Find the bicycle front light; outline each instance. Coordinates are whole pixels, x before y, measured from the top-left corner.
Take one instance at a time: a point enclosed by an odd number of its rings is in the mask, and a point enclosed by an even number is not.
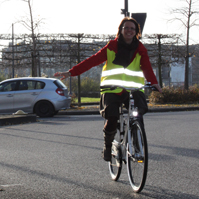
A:
[[[138,116],[138,111],[136,110],[133,111],[133,116],[136,117]]]
[[[132,110],[131,109],[131,114],[130,115],[134,117],[137,117],[138,115],[138,111],[137,107],[135,108]]]

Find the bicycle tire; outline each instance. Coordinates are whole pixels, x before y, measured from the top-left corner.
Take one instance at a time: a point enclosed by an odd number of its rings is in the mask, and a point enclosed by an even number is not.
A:
[[[146,180],[147,176],[148,164],[148,150],[146,134],[144,128],[142,124],[139,120],[135,120],[131,126],[131,136],[132,148],[133,154],[131,155],[129,151],[129,146],[126,148],[128,149],[127,154],[127,168],[129,180],[132,188],[134,192],[138,193],[141,192],[144,187]],[[141,139],[138,139],[139,136],[135,137],[139,134]]]
[[[122,166],[122,154],[120,146],[119,148],[118,146],[116,150],[116,146],[113,144],[116,143],[120,144],[119,140],[115,138],[118,136],[116,135],[120,133],[118,129],[117,128],[117,132],[114,140],[112,145],[111,154],[111,161],[107,164],[109,164],[109,170],[112,180],[117,181],[119,178],[121,174]]]

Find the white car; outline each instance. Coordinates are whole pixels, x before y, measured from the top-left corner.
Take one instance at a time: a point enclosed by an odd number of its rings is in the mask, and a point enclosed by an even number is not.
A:
[[[62,109],[66,109],[70,107],[71,99],[68,94],[68,90],[66,86],[59,80],[54,78],[30,77],[25,77],[21,78],[14,78],[5,80],[0,83],[0,114],[10,113],[14,113],[20,109],[26,113],[34,113],[41,117],[51,117],[56,114]]]

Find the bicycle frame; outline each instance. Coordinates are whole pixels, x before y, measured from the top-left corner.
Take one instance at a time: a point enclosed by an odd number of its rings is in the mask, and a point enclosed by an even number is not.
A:
[[[134,100],[130,93],[129,94],[129,102],[128,113],[126,118],[126,122],[125,127],[127,128],[124,128],[124,122],[125,118],[124,117],[122,103],[121,106],[119,108],[119,112],[120,116],[119,120],[120,126],[120,132],[124,132],[123,142],[120,144],[124,145],[122,147],[122,156],[125,157],[126,157],[126,151],[128,151],[123,149],[125,148],[129,148],[129,151],[132,157],[133,152],[132,149],[131,135],[130,124],[130,119],[135,120],[136,118],[134,117],[138,115],[138,111],[137,110],[134,106]],[[132,118],[131,116],[132,114]]]

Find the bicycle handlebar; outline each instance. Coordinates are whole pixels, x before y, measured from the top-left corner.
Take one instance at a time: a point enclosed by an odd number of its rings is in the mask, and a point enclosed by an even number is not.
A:
[[[151,83],[147,83],[147,84],[139,88],[132,88],[132,87],[130,88],[119,85],[110,85],[100,86],[100,89],[104,89],[101,91],[111,90],[115,90],[117,88],[121,88],[121,89],[133,91],[133,92],[141,90],[144,88],[150,88],[154,91],[158,91],[158,89],[150,84]]]

